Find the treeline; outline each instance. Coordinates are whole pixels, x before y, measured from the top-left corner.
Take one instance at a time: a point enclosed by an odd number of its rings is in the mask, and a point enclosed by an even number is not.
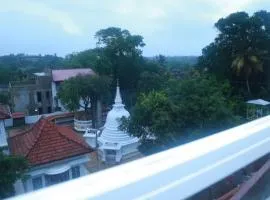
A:
[[[31,74],[35,72],[39,72],[44,70],[46,68],[51,68],[55,66],[63,66],[64,63],[64,59],[55,55],[43,55],[45,56],[37,55],[32,55],[18,54],[16,55],[12,54],[10,55],[0,56],[0,84],[7,84],[11,81],[17,81],[21,80],[28,79]]]
[[[91,68],[95,67],[97,61],[98,55],[92,50],[87,50],[76,53],[69,54],[63,58],[56,55],[42,55],[12,54],[8,55],[0,56],[0,84],[7,84],[11,81],[17,81],[21,80],[28,79],[31,74],[35,72],[40,72],[46,69],[65,68]],[[166,68],[180,68],[189,66],[193,66],[197,63],[198,57],[194,56],[174,56],[172,57],[168,56],[164,57],[164,63],[163,63]],[[158,57],[163,55],[152,57],[145,57],[144,59],[149,61],[158,62]]]

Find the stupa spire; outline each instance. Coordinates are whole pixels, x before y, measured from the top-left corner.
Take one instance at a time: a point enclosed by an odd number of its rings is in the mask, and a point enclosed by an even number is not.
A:
[[[122,104],[122,100],[120,92],[119,82],[117,78],[117,81],[116,93],[115,100],[115,104]]]

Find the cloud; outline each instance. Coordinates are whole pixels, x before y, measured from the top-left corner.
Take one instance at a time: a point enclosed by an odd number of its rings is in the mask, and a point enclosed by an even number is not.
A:
[[[0,12],[1,16],[0,21],[5,23],[8,27],[0,32],[4,37],[0,37],[0,42],[6,45],[1,49],[13,49],[9,51],[28,52],[23,49],[31,49],[29,52],[38,52],[59,53],[63,55],[68,52],[76,51],[95,47],[95,40],[92,36],[100,29],[115,26],[128,30],[133,34],[139,34],[143,36],[147,45],[143,51],[148,55],[153,55],[159,52],[173,55],[186,54],[200,54],[201,48],[210,43],[215,37],[217,32],[213,25],[219,18],[228,16],[230,13],[238,11],[245,11],[251,14],[256,11],[262,9],[270,10],[270,5],[269,0],[112,0],[5,0],[1,0]],[[17,19],[23,16],[24,19],[35,18],[39,19],[38,23],[30,21],[18,21]],[[19,31],[13,31],[13,26],[19,30],[19,27],[25,28],[23,36]],[[19,45],[15,44],[10,48],[10,43],[15,40],[22,43]],[[41,27],[45,29],[49,34],[37,31]],[[56,45],[50,41],[58,41]],[[35,45],[26,45],[30,42]],[[52,50],[56,48],[60,50]]]
[[[141,18],[153,20],[154,19],[158,19],[166,17],[166,12],[162,7],[163,2],[160,0],[157,4],[155,1],[151,0],[146,1],[142,0],[117,0],[119,1],[115,1],[115,5],[109,5],[113,7],[108,9],[110,9],[114,12],[121,15],[125,15],[132,18]]]
[[[260,0],[218,0],[199,0],[202,2],[200,3],[205,3],[210,6],[212,6],[212,12],[203,14],[201,15],[206,19],[208,19],[212,21],[215,21],[222,17],[225,17],[230,14],[234,12],[240,11],[244,11],[251,5],[260,2]]]
[[[22,0],[18,1],[14,0],[9,0],[1,3],[0,12],[16,12],[23,13],[36,16],[41,17],[53,23],[60,25],[63,30],[69,34],[74,35],[82,35],[82,31],[80,27],[78,27],[69,14],[63,11],[50,7],[46,4],[41,2],[28,0]]]

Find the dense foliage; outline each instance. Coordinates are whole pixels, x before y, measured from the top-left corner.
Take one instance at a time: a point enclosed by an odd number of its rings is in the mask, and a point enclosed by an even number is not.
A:
[[[219,32],[219,33],[214,42],[213,42],[203,49],[202,54],[199,60],[198,66],[204,70],[207,70],[221,79],[228,79],[231,83],[236,91],[237,92],[241,92],[243,97],[248,98],[261,97],[261,91],[266,89],[269,84],[269,73],[270,43],[270,26],[269,22],[270,18],[270,13],[265,11],[259,11],[250,16],[244,12],[239,12],[231,14],[225,18],[221,18],[215,25]]]
[[[83,108],[86,114],[82,117],[90,117],[89,108],[91,108],[92,114],[92,121],[94,128],[96,121],[96,107],[97,101],[105,97],[109,90],[110,79],[108,77],[93,75],[83,75],[85,76],[80,75],[69,79],[65,81],[61,86],[58,95],[62,103],[71,111],[75,111],[79,109],[79,108]]]
[[[155,138],[155,143],[165,146],[179,144],[180,138],[194,138],[198,135],[203,136],[211,134],[217,131],[223,130],[232,126],[240,122],[240,117],[237,117],[236,112],[235,105],[231,98],[229,82],[219,83],[215,77],[206,75],[195,71],[192,75],[181,80],[171,78],[163,89],[143,94],[139,97],[131,115],[131,119],[123,119],[124,122],[122,127],[134,135],[142,138],[143,143],[151,138]]]
[[[63,64],[63,58],[58,57],[55,55],[50,55],[40,56],[42,55],[37,56],[21,54],[16,55],[10,54],[12,55],[0,56],[0,84],[7,84],[11,81],[18,81],[26,79],[33,73],[36,72],[40,72],[44,70],[46,68],[53,68],[57,66],[62,66]]]
[[[9,156],[5,155],[0,149],[0,199],[5,198],[10,196],[14,194],[14,189],[13,185],[15,181],[24,177],[24,175],[28,168],[28,164],[26,160],[24,158],[15,156]]]

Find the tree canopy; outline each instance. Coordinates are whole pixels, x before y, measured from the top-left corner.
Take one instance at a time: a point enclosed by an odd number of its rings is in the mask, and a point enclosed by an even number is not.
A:
[[[78,75],[80,76],[73,77],[65,81],[61,85],[60,90],[58,94],[61,101],[64,105],[67,108],[71,111],[76,111],[80,108],[83,108],[85,112],[85,117],[90,117],[89,109],[91,106],[92,114],[92,122],[95,127],[96,117],[96,107],[97,101],[103,99],[108,94],[109,90],[110,79],[108,77],[95,75]]]
[[[14,194],[14,189],[13,185],[16,181],[16,180],[20,179],[24,177],[24,175],[28,169],[28,164],[26,160],[22,157],[13,156],[9,156],[5,155],[0,149],[0,199],[9,197]]]
[[[228,17],[219,19],[215,26],[218,29],[219,33],[214,42],[210,44],[202,50],[202,56],[200,57],[198,66],[205,70],[215,74],[217,77],[222,78],[229,79],[235,88],[246,87],[245,97],[256,96],[256,92],[260,91],[261,87],[265,87],[267,83],[269,59],[270,57],[270,27],[269,25],[270,13],[265,11],[259,11],[250,16],[244,12],[231,13]],[[264,71],[267,73],[259,73]]]
[[[196,135],[204,136],[230,127],[236,124],[240,118],[236,116],[234,104],[230,99],[230,88],[229,83],[219,83],[215,77],[202,74],[196,71],[190,76],[182,80],[176,79],[170,79],[165,88],[144,94],[139,97],[129,120],[123,118],[123,123],[122,128],[126,129],[134,135],[142,138],[143,143],[147,141],[149,137],[155,137],[155,143],[162,145],[179,144],[179,138],[184,137],[196,137]]]
[[[143,41],[143,37],[139,35],[133,35],[127,30],[123,30],[119,28],[115,27],[108,27],[110,28],[100,30],[96,33],[95,37],[97,40],[97,46],[99,53],[99,60],[97,64],[96,69],[97,73],[107,75],[112,77],[113,81],[113,85],[115,85],[117,79],[118,79],[123,89],[131,89],[136,88],[138,79],[140,74],[143,60],[142,57],[142,52],[141,48],[146,44]]]

